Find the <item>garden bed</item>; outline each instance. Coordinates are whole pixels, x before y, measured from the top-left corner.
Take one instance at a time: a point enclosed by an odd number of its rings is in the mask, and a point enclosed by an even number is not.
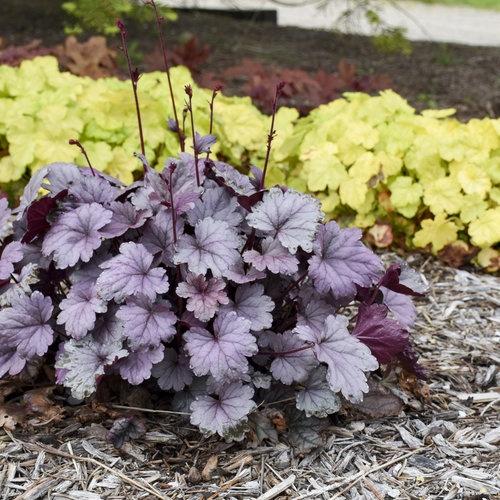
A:
[[[181,12],[178,21],[169,24],[168,38],[170,43],[175,42],[186,32],[196,35],[202,42],[210,45],[212,51],[209,59],[202,69],[217,72],[239,63],[245,56],[286,67],[296,67],[314,71],[321,69],[331,72],[336,70],[339,61],[343,58],[350,59],[363,74],[387,74],[394,83],[393,87],[419,109],[430,107],[456,107],[460,118],[500,115],[500,84],[496,74],[500,61],[500,54],[497,48],[485,48],[426,43],[413,43],[413,53],[408,56],[401,54],[385,54],[377,51],[366,37],[341,35],[327,32],[292,28],[279,28],[271,23],[237,19],[225,14],[213,14],[201,12]],[[65,19],[58,2],[47,0],[5,0],[0,7],[4,44],[21,44],[40,38],[46,46],[60,43],[64,37],[63,30]],[[156,44],[156,36],[150,26],[130,26],[131,39],[140,41],[140,48],[147,54]],[[241,89],[236,86],[226,90],[240,94]],[[118,40],[114,39],[110,44],[117,45]]]
[[[126,444],[119,453],[107,441],[105,435],[115,417],[134,413],[114,406],[65,407],[66,417],[57,423],[34,420],[24,427],[0,434],[0,488],[4,498],[33,499],[48,496],[55,499],[144,498],[255,498],[312,498],[379,498],[492,498],[500,493],[500,482],[495,478],[500,436],[496,414],[500,398],[497,367],[500,360],[497,353],[500,294],[500,280],[494,277],[450,269],[432,259],[414,256],[412,265],[425,273],[431,287],[430,295],[417,303],[419,317],[413,337],[422,362],[429,372],[428,385],[415,384],[411,379],[401,380],[395,391],[405,402],[404,413],[396,417],[368,419],[353,411],[332,419],[326,446],[306,456],[297,456],[285,442],[272,446],[249,447],[245,444],[226,444],[214,437],[202,439],[179,417],[145,408],[136,412],[144,419],[147,432],[143,438]]]

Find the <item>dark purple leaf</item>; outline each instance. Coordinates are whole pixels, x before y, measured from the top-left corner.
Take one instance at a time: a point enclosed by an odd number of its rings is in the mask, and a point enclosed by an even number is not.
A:
[[[136,417],[130,416],[132,417],[126,417],[115,420],[111,428],[107,434],[107,439],[115,448],[120,449],[128,441],[137,439],[144,435],[146,431],[144,423]]]
[[[396,321],[387,317],[388,309],[385,305],[377,304],[367,305],[361,304],[359,310],[356,325],[352,334],[369,347],[372,353],[381,364],[387,364],[393,360],[404,351],[409,342],[409,335],[407,330]]]
[[[22,243],[30,243],[35,239],[44,235],[50,229],[50,224],[47,219],[50,214],[57,208],[58,202],[65,198],[68,194],[68,190],[63,190],[54,197],[44,197],[39,200],[34,201],[27,207],[26,216],[27,225],[26,232],[22,239]]]

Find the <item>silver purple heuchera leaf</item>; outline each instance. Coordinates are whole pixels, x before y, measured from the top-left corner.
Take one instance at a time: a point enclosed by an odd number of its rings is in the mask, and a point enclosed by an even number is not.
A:
[[[206,153],[210,152],[211,147],[216,141],[216,135],[209,134],[202,136],[197,132],[195,132],[194,147],[196,154]]]
[[[81,175],[69,188],[69,192],[78,204],[89,204],[96,203],[106,205],[114,201],[120,194],[118,189],[109,183],[110,182],[100,174],[98,175]]]
[[[383,303],[387,306],[398,322],[407,328],[411,328],[414,324],[417,314],[416,308],[410,296],[401,294],[384,287],[379,287],[383,295]]]
[[[161,262],[169,266],[173,266],[174,244],[174,237],[171,211],[165,210],[160,210],[152,219],[148,220],[145,226],[141,237],[139,241],[152,255],[159,256]],[[177,218],[176,225],[176,232],[178,238],[184,233],[184,228],[181,220]]]
[[[312,279],[315,287],[321,293],[331,292],[335,298],[354,297],[356,293],[356,284],[363,286],[369,286],[381,276],[382,266],[379,258],[360,241],[363,232],[355,228],[340,229],[336,222],[331,221],[319,228],[314,244],[314,254],[309,260],[309,275]]]
[[[229,300],[225,291],[225,284],[223,280],[219,278],[211,278],[207,280],[205,276],[188,273],[184,282],[179,283],[176,290],[177,295],[187,299],[186,309],[192,312],[196,318],[203,322],[210,320],[215,314],[219,308],[219,304],[228,304]]]
[[[0,247],[0,281],[10,279],[11,274],[14,272],[14,264],[20,262],[23,258],[22,244],[18,241],[14,241],[7,244],[2,251]]]
[[[152,301],[144,295],[139,295],[135,297],[129,297],[124,305],[121,306],[116,314],[117,318],[122,319],[124,326],[124,335],[128,340],[133,350],[143,347],[158,346],[162,342],[168,342],[176,333],[175,325],[177,318],[170,308],[170,303],[166,300]]]
[[[307,416],[325,417],[330,414],[335,413],[341,408],[341,399],[330,388],[326,378],[327,369],[323,366],[319,366],[314,369],[303,383],[303,387],[296,393],[296,406],[299,410],[304,411]]]
[[[306,326],[316,330],[321,330],[327,317],[335,312],[335,307],[322,299],[314,296],[314,300],[307,300],[305,306],[302,304],[297,316],[297,326]]]
[[[149,346],[141,347],[131,352],[125,357],[118,361],[117,366],[119,372],[122,378],[126,380],[133,385],[138,385],[151,377],[153,366],[161,361],[164,355],[164,346],[160,344],[156,346]]]
[[[25,211],[32,202],[35,201],[42,186],[43,181],[46,176],[49,169],[48,167],[43,167],[32,174],[30,179],[24,189],[23,193],[20,198],[19,205],[16,209],[13,210],[13,214],[17,214],[17,219],[20,220],[24,214]]]
[[[104,226],[101,230],[101,232],[105,238],[112,238],[121,236],[126,233],[129,229],[136,229],[142,227],[151,213],[149,210],[136,210],[134,206],[129,202],[111,202],[106,208],[112,212],[112,217],[109,223]]]
[[[234,265],[226,271],[224,276],[231,281],[237,284],[244,284],[249,283],[265,278],[266,274],[263,272],[258,270],[251,266],[245,269],[241,260]]]
[[[198,396],[191,404],[191,423],[198,426],[202,432],[209,433],[216,433],[222,437],[226,437],[244,422],[246,422],[248,415],[256,406],[252,399],[254,392],[253,388],[240,382],[228,383],[218,391],[217,398],[207,395]]]
[[[36,291],[30,296],[26,295],[15,298],[11,306],[0,310],[0,344],[4,347],[16,349],[19,356],[26,360],[45,354],[52,343],[54,333],[51,325],[51,321],[53,309],[52,300],[48,297],[44,297],[40,292]]]
[[[189,366],[189,360],[183,353],[179,354],[172,348],[167,348],[165,351],[163,360],[154,366],[152,371],[152,375],[157,378],[158,386],[164,390],[172,390],[177,392],[182,390],[187,386],[191,384],[193,380],[193,374]]]
[[[210,217],[207,217],[196,224],[194,237],[186,234],[179,239],[174,257],[174,263],[179,264],[187,264],[189,271],[195,274],[205,274],[209,269],[215,277],[219,277],[224,276],[228,269],[238,263],[241,258],[238,249],[241,243],[241,239],[234,230],[230,228],[226,222],[215,220]]]
[[[80,261],[88,262],[96,250],[100,247],[103,237],[101,230],[112,219],[112,212],[96,203],[84,204],[72,211],[65,212],[54,222],[43,240],[42,251],[45,256],[52,256],[58,268],[63,269],[73,266]]]
[[[24,266],[19,273],[12,274],[14,279],[0,286],[0,307],[4,307],[12,305],[15,300],[27,294],[31,294],[31,286],[39,282],[38,271],[38,265],[31,263]]]
[[[199,396],[203,396],[207,394],[207,386],[206,377],[195,377],[190,385],[183,390],[175,393],[172,399],[172,408],[174,411],[183,413],[187,415],[191,415],[191,411],[190,407],[193,401]]]
[[[206,190],[203,194],[202,198],[196,201],[192,210],[187,213],[188,221],[193,227],[200,220],[210,217],[215,220],[225,221],[229,225],[235,227],[241,222],[243,218],[241,214],[237,200],[228,193],[224,188],[218,187],[214,187]]]
[[[184,336],[186,343],[186,348],[190,357],[190,365],[195,375],[200,376],[211,374],[216,381],[236,379],[248,372],[248,357],[253,356],[257,351],[256,339],[250,332],[250,321],[240,317],[234,311],[226,314],[219,314],[215,320],[213,326],[214,334],[204,328],[198,327],[191,328]]]
[[[327,317],[321,331],[314,330],[308,327],[297,327],[296,331],[302,340],[313,343],[312,350],[319,362],[324,363],[328,366],[327,380],[333,392],[341,392],[344,397],[350,401],[356,403],[362,401],[363,393],[369,392],[365,373],[378,369],[378,362],[371,353],[369,348],[348,332],[348,319],[341,315],[332,315]]]
[[[11,234],[12,230],[12,224],[11,222],[12,212],[9,207],[7,198],[0,198],[0,241],[7,237],[7,236]]]
[[[103,271],[97,280],[96,287],[98,295],[107,300],[113,299],[119,303],[127,297],[141,294],[153,301],[157,294],[166,293],[169,287],[165,269],[158,267],[152,267],[153,257],[142,244],[127,242],[120,245],[120,254],[99,265]]]
[[[286,248],[281,245],[279,241],[271,237],[267,237],[262,242],[262,248],[260,252],[256,250],[248,250],[243,253],[243,258],[245,262],[253,265],[258,271],[265,271],[266,269],[275,274],[294,275],[298,270],[298,266],[299,262],[297,258],[289,252]]]
[[[248,196],[253,194],[257,191],[248,177],[248,176],[242,174],[229,164],[220,161],[216,161],[211,165],[215,176],[221,179],[225,185],[237,195]]]
[[[253,331],[260,331],[271,327],[273,319],[271,312],[274,310],[274,303],[271,298],[264,294],[264,285],[254,283],[239,286],[236,290],[234,301],[229,301],[229,303],[221,308],[221,312],[229,312],[233,311],[240,317],[249,320],[251,325],[250,328]]]
[[[5,344],[0,344],[0,377],[7,375],[13,376],[21,372],[26,364],[26,360],[19,355],[15,346],[9,346]]]
[[[263,233],[276,239],[294,255],[299,247],[309,253],[312,249],[313,240],[323,215],[321,211],[319,201],[313,197],[290,190],[284,192],[279,188],[272,188],[269,192],[265,193],[262,201],[256,204],[251,212],[247,216],[247,221],[250,226]]]
[[[311,370],[317,365],[317,361],[314,356],[310,347],[294,332],[288,331],[280,334],[270,332],[267,340],[272,351],[273,351],[271,367],[271,372],[274,378],[284,384],[289,385],[295,382],[304,381],[308,376]]]
[[[65,299],[62,300],[59,306],[61,310],[57,318],[57,324],[61,325],[65,325],[65,331],[73,338],[78,340],[84,337],[95,326],[96,314],[107,312],[107,303],[98,297],[94,285],[87,283],[75,285],[70,289]]]
[[[48,170],[46,175],[46,179],[48,182],[43,184],[43,187],[53,195],[55,195],[60,192],[71,188],[80,178],[83,174],[83,170],[74,164],[60,162],[62,163],[53,163],[48,166]]]
[[[128,351],[122,348],[122,343],[120,339],[112,341],[101,342],[96,340],[93,336],[89,335],[80,340],[71,339],[63,344],[55,363],[55,368],[61,371],[62,382],[65,387],[69,388],[73,397],[81,401],[95,392],[98,380],[105,372],[106,368],[110,366],[116,361],[128,355]]]

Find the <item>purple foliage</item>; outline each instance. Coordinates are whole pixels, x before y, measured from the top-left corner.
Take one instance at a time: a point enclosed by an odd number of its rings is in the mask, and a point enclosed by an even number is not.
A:
[[[302,417],[324,417],[339,410],[344,398],[357,403],[368,389],[367,378],[381,364],[393,367],[399,364],[422,375],[407,330],[416,316],[410,297],[426,292],[418,275],[401,262],[384,269],[378,257],[362,244],[359,229],[342,229],[334,222],[323,223],[319,202],[311,196],[278,187],[262,189],[264,173],[254,168],[254,181],[227,164],[183,153],[176,159],[168,159],[162,172],[152,170],[143,156],[144,177],[128,187],[98,171],[56,162],[36,172],[23,194],[20,207],[13,211],[0,199],[0,376],[17,374],[42,356],[55,361],[57,380],[78,400],[91,396],[103,378],[113,374],[134,385],[148,381],[148,386],[174,393],[173,407],[191,413],[191,422],[206,432],[237,437],[255,406],[283,390]],[[207,152],[213,143],[212,136],[195,136],[197,153]],[[40,198],[41,186],[50,193]]]

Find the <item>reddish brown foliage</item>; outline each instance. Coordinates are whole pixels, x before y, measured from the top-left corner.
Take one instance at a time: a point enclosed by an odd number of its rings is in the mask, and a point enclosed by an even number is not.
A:
[[[336,73],[328,73],[322,70],[312,73],[300,69],[284,68],[267,65],[253,59],[244,59],[241,64],[228,68],[219,75],[208,72],[200,74],[198,81],[202,86],[213,87],[219,83],[226,87],[239,87],[244,94],[249,95],[264,112],[271,113],[276,85],[282,81],[286,82],[280,101],[280,105],[296,107],[303,114],[320,105],[339,97],[344,91],[356,91],[371,92],[389,87],[391,82],[387,76],[381,75],[358,75],[355,65],[345,60],[340,60]]]

